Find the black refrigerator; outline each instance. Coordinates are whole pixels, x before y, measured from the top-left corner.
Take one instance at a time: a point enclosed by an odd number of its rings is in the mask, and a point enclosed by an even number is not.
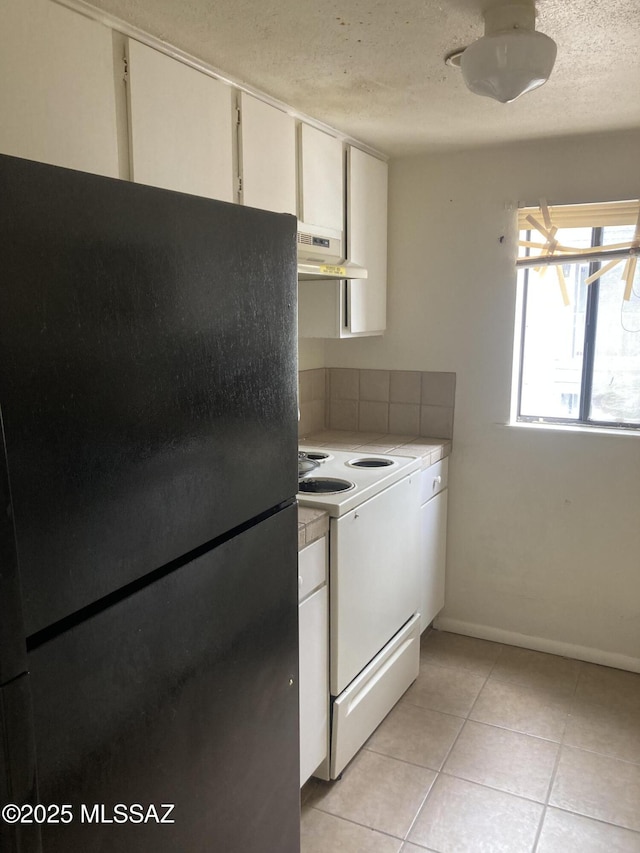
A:
[[[299,849],[299,790],[297,652],[296,218],[2,156],[0,160],[0,401],[2,425],[0,468],[0,840],[2,853],[297,853]]]

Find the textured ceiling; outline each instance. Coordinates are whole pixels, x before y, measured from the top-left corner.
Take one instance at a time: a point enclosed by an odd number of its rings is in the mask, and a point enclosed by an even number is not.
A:
[[[557,63],[548,84],[507,106],[467,92],[458,70],[444,66],[444,56],[453,49],[465,46],[483,34],[482,10],[492,3],[488,0],[319,0],[106,0],[91,0],[92,4],[201,59],[230,75],[390,155],[562,135],[640,127],[640,0],[537,0],[537,28],[558,43]]]

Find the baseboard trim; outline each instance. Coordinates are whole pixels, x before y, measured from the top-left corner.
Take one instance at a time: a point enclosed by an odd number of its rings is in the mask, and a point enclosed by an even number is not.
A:
[[[629,656],[588,647],[561,642],[556,640],[526,635],[489,626],[472,623],[446,617],[439,617],[434,622],[434,628],[454,633],[553,654],[629,671],[640,673],[640,659]]]

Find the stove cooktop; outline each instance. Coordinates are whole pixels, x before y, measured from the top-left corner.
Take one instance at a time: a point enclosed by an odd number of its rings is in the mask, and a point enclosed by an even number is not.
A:
[[[347,451],[325,447],[316,447],[301,445],[299,449],[318,462],[318,466],[303,479],[297,498],[300,505],[323,509],[335,518],[350,511],[405,476],[421,468],[422,460],[417,457]],[[330,481],[343,481],[334,490]]]

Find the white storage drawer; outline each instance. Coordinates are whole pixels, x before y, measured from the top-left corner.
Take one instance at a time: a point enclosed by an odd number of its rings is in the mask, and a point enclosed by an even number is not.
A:
[[[448,457],[435,463],[422,471],[420,477],[420,504],[422,505],[427,501],[443,490],[448,487]]]
[[[389,712],[419,674],[420,637],[419,618],[417,614],[404,626],[334,702],[332,720],[330,777],[335,779],[373,731]]]
[[[298,553],[298,561],[299,602],[303,601],[307,596],[327,580],[327,535],[307,546]]]

